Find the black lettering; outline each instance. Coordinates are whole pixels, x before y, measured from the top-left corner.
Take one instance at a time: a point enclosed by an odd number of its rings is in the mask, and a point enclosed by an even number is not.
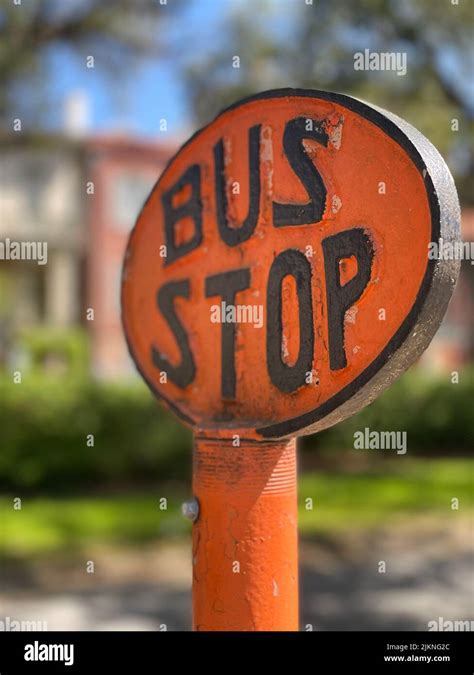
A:
[[[299,250],[289,249],[279,254],[274,260],[270,270],[267,288],[267,367],[272,383],[284,392],[291,392],[305,384],[306,374],[312,367],[314,347],[314,335],[311,284],[311,267],[306,257]],[[298,298],[300,334],[298,359],[292,367],[282,361],[282,335],[283,331],[282,314],[282,297],[281,288],[283,279],[289,275],[295,277]]]
[[[201,175],[200,166],[195,164],[185,171],[173,187],[163,193],[162,198],[167,254],[163,265],[168,265],[199,246],[202,240],[202,213],[201,190]],[[175,223],[186,217],[191,217],[195,225],[195,231],[192,238],[180,245],[176,245],[175,234]],[[191,195],[187,202],[173,208],[173,197],[185,188],[186,184],[191,186]]]
[[[370,279],[373,255],[373,247],[370,239],[363,229],[355,228],[326,238],[322,242],[325,270],[328,313],[328,325],[330,366],[331,370],[336,370],[346,367],[347,361],[344,344],[344,322],[345,312],[360,298]],[[355,276],[341,287],[339,263],[342,260],[354,256],[357,260],[357,272]]]
[[[170,380],[176,385],[183,389],[187,386],[194,380],[196,368],[186,332],[182,324],[176,314],[174,306],[174,298],[179,297],[189,298],[190,290],[190,285],[188,280],[174,281],[164,284],[159,290],[156,297],[158,306],[162,314],[167,321],[174,335],[181,352],[181,363],[177,366],[173,366],[166,357],[159,352],[153,345],[151,348],[151,356],[153,364],[161,371],[165,371]]]
[[[257,125],[249,129],[249,200],[247,216],[243,223],[240,227],[229,227],[227,223],[227,207],[226,180],[224,164],[224,146],[223,139],[219,140],[214,147],[215,179],[216,207],[217,222],[221,238],[228,246],[236,246],[249,238],[254,231],[258,220],[260,200],[260,133],[261,125]]]
[[[316,223],[320,221],[324,213],[326,201],[326,188],[319,172],[305,150],[302,139],[308,138],[313,139],[326,147],[328,143],[327,133],[321,127],[321,123],[304,117],[300,117],[290,120],[286,125],[283,138],[283,147],[289,163],[305,188],[310,198],[309,203],[297,204],[273,202],[273,222],[275,227],[300,225]],[[311,128],[307,130],[308,122],[311,122]]]
[[[235,297],[238,292],[247,289],[250,283],[250,269],[244,268],[220,274],[207,278],[205,283],[206,295],[208,297],[219,295],[226,305],[235,305]],[[236,392],[235,351],[235,323],[222,322],[221,389],[222,397],[228,399],[234,399]]]

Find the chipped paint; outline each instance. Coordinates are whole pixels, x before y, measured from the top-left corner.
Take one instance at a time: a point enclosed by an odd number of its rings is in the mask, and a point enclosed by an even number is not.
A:
[[[333,195],[332,199],[331,208],[332,213],[335,214],[339,211],[342,206],[342,201],[340,197],[336,195]]]

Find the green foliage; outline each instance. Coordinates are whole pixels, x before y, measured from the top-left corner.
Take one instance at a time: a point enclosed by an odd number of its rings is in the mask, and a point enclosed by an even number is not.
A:
[[[61,328],[49,326],[36,326],[31,329],[23,331],[19,337],[18,344],[20,349],[26,352],[30,366],[34,371],[42,371],[46,369],[55,369],[66,370],[70,373],[79,375],[85,372],[88,366],[89,358],[88,340],[84,331],[78,328]]]
[[[299,529],[303,536],[329,537],[343,535],[356,529],[370,530],[410,522],[414,527],[425,528],[430,525],[451,527],[454,522],[471,517],[472,511],[472,461],[465,459],[412,459],[404,457],[390,460],[370,470],[349,473],[344,469],[303,474],[299,481]],[[179,507],[185,492],[168,489],[159,491],[123,492],[105,495],[83,495],[23,498],[21,510],[12,509],[12,498],[0,497],[0,557],[16,561],[54,553],[69,555],[79,550],[90,550],[90,546],[130,545],[154,542],[161,538],[180,537],[190,532],[190,523],[182,517]],[[160,497],[167,494],[167,509],[160,508]],[[459,510],[450,508],[454,494],[459,501]],[[313,501],[309,509],[308,499]]]
[[[423,515],[438,522],[443,518],[451,519],[469,517],[473,507],[472,482],[473,462],[468,459],[413,459],[406,456],[388,460],[363,472],[349,473],[341,468],[338,472],[319,471],[303,474],[298,482],[301,505],[299,513],[299,526],[301,533],[306,534],[325,531],[331,532],[357,528],[384,527],[397,521],[407,520],[407,516]],[[452,497],[459,499],[459,509],[452,509]],[[312,499],[313,509],[306,508],[306,500]]]
[[[73,377],[67,378],[42,378],[32,375],[24,377],[21,385],[0,379],[0,397],[2,404],[0,411],[1,444],[0,449],[0,486],[7,487],[53,489],[57,492],[84,485],[129,482],[148,479],[182,477],[190,463],[191,447],[190,435],[157,404],[142,384],[105,384]],[[87,443],[87,435],[93,435],[94,446]]]
[[[22,509],[12,509],[12,499],[0,498],[0,518],[2,525],[0,540],[0,557],[21,558],[57,552],[70,553],[94,544],[107,545],[125,543],[129,545],[155,541],[160,537],[181,536],[188,531],[190,523],[180,513],[180,502],[176,495],[168,501],[166,510],[160,509],[159,496],[143,491],[139,493],[132,492],[117,495],[44,497],[26,498],[22,500]]]
[[[405,375],[381,395],[375,402],[363,409],[360,413],[325,431],[304,439],[303,446],[308,452],[317,448],[333,449],[352,448],[356,431],[362,431],[367,427],[372,431],[407,431],[408,454],[424,451],[435,452],[465,452],[474,449],[474,424],[473,417],[474,381],[472,370],[467,369],[460,373],[458,384],[451,383],[448,373],[442,378],[431,378],[415,370]]]
[[[14,384],[11,377],[0,377],[0,489],[38,489],[59,492],[95,485],[110,486],[144,481],[183,480],[189,477],[191,465],[191,434],[157,403],[142,383],[102,383],[75,376],[63,377],[45,377],[33,372],[24,374],[22,384]],[[472,402],[474,398],[474,381],[469,371],[460,374],[460,384],[452,384],[447,376],[444,380],[423,379],[419,371],[413,371],[402,378],[371,405],[352,418],[319,434],[303,439],[302,448],[309,459],[326,450],[333,458],[338,450],[353,449],[354,432],[369,427],[371,431],[407,431],[408,456],[421,452],[466,452],[474,447],[474,424],[472,418]],[[94,446],[88,445],[87,436],[94,435]],[[357,454],[371,451],[351,450]]]

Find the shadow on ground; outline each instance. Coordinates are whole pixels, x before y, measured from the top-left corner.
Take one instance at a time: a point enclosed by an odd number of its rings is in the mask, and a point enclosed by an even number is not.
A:
[[[459,537],[420,533],[416,536],[380,534],[367,539],[354,538],[358,545],[352,548],[345,538],[344,547],[333,541],[303,541],[300,548],[301,568],[301,630],[428,630],[430,621],[438,621],[439,617],[449,620],[471,620],[473,613],[473,596],[472,547],[464,535]],[[191,602],[190,594],[191,576],[188,541],[144,549],[103,551],[94,553],[96,574],[85,574],[85,560],[72,559],[67,562],[44,563],[38,566],[3,566],[0,600],[0,618],[47,622],[47,630],[190,630]]]

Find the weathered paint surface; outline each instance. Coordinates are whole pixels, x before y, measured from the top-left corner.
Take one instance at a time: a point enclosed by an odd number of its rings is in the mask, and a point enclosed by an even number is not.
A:
[[[188,423],[200,429],[241,428],[249,438],[275,438],[313,432],[340,421],[371,401],[422,353],[439,325],[457,277],[457,261],[428,261],[428,243],[442,235],[446,242],[459,239],[459,210],[454,185],[444,162],[430,143],[402,120],[350,98],[324,92],[276,90],[235,105],[194,136],[171,161],[145,205],[131,237],[124,268],[122,295],[124,326],[131,352],[149,386]],[[224,324],[210,321],[212,306],[220,305],[226,292],[236,306],[262,308],[263,326],[250,322],[234,323],[232,335],[223,338]],[[271,279],[280,262],[288,274],[271,287]],[[342,346],[337,347],[338,312],[342,312]],[[345,305],[343,293],[360,282],[359,292],[348,292]],[[167,258],[159,255],[167,246]]]
[[[200,502],[200,515],[193,527],[193,625],[195,630],[298,630],[297,504],[296,469],[296,440],[258,443],[243,442],[240,448],[233,447],[232,439],[218,440],[196,438],[194,447],[193,492]]]

